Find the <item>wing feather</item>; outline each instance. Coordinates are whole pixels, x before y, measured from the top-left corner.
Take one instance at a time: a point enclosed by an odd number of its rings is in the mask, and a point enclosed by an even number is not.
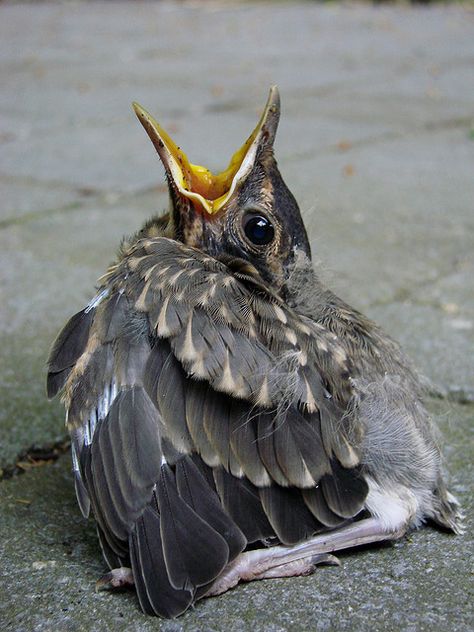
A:
[[[222,467],[214,468],[214,475],[216,487],[223,506],[228,513],[243,533],[249,543],[268,539],[275,535],[274,531],[263,508],[259,495],[258,488],[254,486],[246,478],[240,479],[234,477]]]
[[[205,382],[199,381],[189,380],[186,393],[186,418],[189,431],[194,443],[195,448],[207,465],[212,467],[220,465],[219,457],[216,451],[210,442],[204,427],[204,409],[208,392],[210,388]]]
[[[164,549],[160,533],[161,529],[161,520],[156,501],[151,505],[147,506],[137,522],[129,539],[132,567],[139,600],[143,611],[150,614],[157,614],[163,617],[172,618],[180,615],[190,606],[193,600],[193,591],[186,589],[176,589],[170,582],[164,556]]]
[[[184,453],[190,453],[193,448],[193,442],[186,421],[186,375],[182,367],[174,355],[170,352],[163,365],[157,385],[156,392],[156,400],[162,417],[164,421],[164,431],[177,450]]]
[[[368,486],[366,481],[362,476],[359,468],[348,469],[343,467],[334,459],[331,464],[332,471],[332,475],[325,475],[321,480],[321,485],[324,496],[328,506],[333,512],[342,517],[347,518],[351,518],[355,516],[359,513],[368,493]]]
[[[278,427],[279,421],[274,413],[270,411],[261,411],[256,419],[257,431],[257,442],[258,452],[262,461],[272,480],[278,485],[285,487],[289,485],[288,480],[277,459],[275,445],[275,433]]]
[[[115,536],[104,514],[104,509],[101,504],[97,492],[98,486],[98,482],[93,475],[91,460],[91,446],[84,445],[81,454],[81,468],[83,481],[87,488],[94,516],[110,550],[120,558],[126,557],[127,553],[127,548],[124,542]]]
[[[245,548],[247,541],[241,530],[223,509],[222,505],[216,492],[212,491],[201,473],[190,457],[185,457],[176,464],[176,482],[179,495],[203,520],[225,539],[229,549],[228,562],[232,561]]]
[[[314,516],[320,523],[329,528],[334,528],[339,526],[345,522],[345,519],[331,511],[325,499],[320,485],[311,489],[307,489],[303,490],[302,494],[304,501]]]
[[[233,451],[230,439],[231,433],[231,421],[232,399],[223,394],[208,388],[203,410],[203,426],[211,445],[218,455],[219,461],[224,467],[234,475],[240,478],[243,474],[242,469]]]
[[[163,464],[157,489],[161,521],[160,531],[166,568],[171,585],[178,590],[188,590],[193,593],[196,587],[208,584],[219,575],[229,561],[229,547],[225,539],[207,522],[200,517],[198,513],[191,508],[179,494],[176,485],[175,477],[169,466]]]
[[[289,488],[285,488],[278,486],[273,486],[259,489],[259,493],[263,508],[273,529],[281,542],[287,545],[294,544],[311,536],[322,528],[316,520],[303,501],[300,491]]]
[[[272,481],[259,452],[258,448],[257,425],[256,413],[253,407],[246,404],[240,400],[232,399],[231,402],[232,410],[231,415],[230,438],[230,444],[233,452],[241,467],[243,472],[250,482],[259,487],[270,485]]]
[[[120,487],[115,484],[113,477],[114,473],[113,456],[108,445],[104,445],[102,439],[107,436],[107,432],[101,432],[99,436],[93,441],[91,448],[91,468],[97,500],[105,523],[107,526],[107,531],[111,531],[117,540],[126,542],[128,535],[126,520],[121,510],[124,505],[123,499]]]
[[[63,388],[70,373],[73,367],[83,352],[87,344],[94,313],[93,310],[84,309],[72,316],[57,337],[53,344],[48,361],[47,393],[48,397],[52,398]]]

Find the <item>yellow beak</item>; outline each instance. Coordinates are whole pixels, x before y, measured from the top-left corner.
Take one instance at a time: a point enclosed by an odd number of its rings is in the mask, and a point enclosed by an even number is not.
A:
[[[245,179],[251,171],[254,164],[258,149],[263,143],[272,145],[279,119],[280,107],[278,88],[274,85],[270,90],[268,101],[259,122],[252,133],[243,145],[232,157],[227,169],[218,174],[214,174],[206,168],[198,165],[191,164],[186,155],[173,141],[167,133],[148,112],[137,103],[133,103],[134,111],[153,143],[169,175],[173,181],[180,194],[201,205],[208,214],[215,214],[225,205],[235,191],[237,185]]]

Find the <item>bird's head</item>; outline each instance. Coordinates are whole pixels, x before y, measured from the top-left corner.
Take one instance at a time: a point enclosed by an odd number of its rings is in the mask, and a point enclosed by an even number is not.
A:
[[[283,181],[274,156],[273,147],[280,114],[280,101],[277,87],[272,87],[263,113],[255,129],[243,145],[233,156],[226,170],[216,175],[203,167],[191,164],[184,153],[154,119],[139,104],[134,104],[135,112],[153,143],[165,167],[170,194],[174,236],[186,244],[200,249],[215,257],[228,255],[249,261],[266,281],[278,290],[283,289],[298,251],[310,258],[310,248],[305,228],[295,199]]]

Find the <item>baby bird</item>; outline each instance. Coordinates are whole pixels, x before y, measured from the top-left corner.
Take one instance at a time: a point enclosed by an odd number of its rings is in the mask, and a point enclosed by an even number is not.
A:
[[[397,345],[379,327],[323,286],[312,266],[309,242],[297,203],[280,175],[272,150],[280,113],[279,94],[274,86],[258,125],[224,171],[217,175],[192,163],[155,120],[136,103],[134,109],[164,164],[170,197],[169,212],[152,220],[122,245],[117,260],[99,281],[96,297],[67,323],[52,346],[46,390],[51,397],[62,391],[71,443],[77,500],[84,517],[93,512],[104,557],[110,571],[98,583],[109,588],[133,583],[143,612],[170,618],[178,616],[202,597],[219,594],[242,581],[309,574],[319,562],[337,562],[332,553],[349,547],[398,538],[429,519],[455,532],[461,531],[459,505],[446,488],[433,426],[422,402],[422,386],[414,368]]]

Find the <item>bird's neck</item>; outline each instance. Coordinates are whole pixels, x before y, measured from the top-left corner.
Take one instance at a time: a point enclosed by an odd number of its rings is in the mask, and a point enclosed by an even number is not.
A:
[[[320,323],[340,337],[342,342],[354,337],[354,331],[359,332],[361,338],[370,339],[378,328],[374,323],[344,301],[323,284],[314,269],[310,260],[306,258],[297,257],[295,265],[291,272],[285,288],[287,302],[295,311]]]
[[[286,285],[287,301],[297,312],[321,324],[338,336],[352,361],[354,378],[363,375],[368,381],[382,379],[387,375],[400,375],[414,392],[421,392],[420,377],[410,361],[401,350],[398,344],[383,332],[375,323],[341,299],[323,284],[314,270],[310,260],[306,257],[296,257],[296,262]]]

